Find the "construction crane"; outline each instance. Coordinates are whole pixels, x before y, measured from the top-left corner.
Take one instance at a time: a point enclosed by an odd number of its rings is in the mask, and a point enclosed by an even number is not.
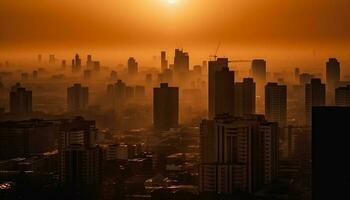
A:
[[[253,62],[250,60],[229,60],[229,63],[236,63],[249,62]]]
[[[214,54],[215,55],[211,55],[208,57],[213,58],[215,59],[213,60],[216,60],[218,56],[217,55],[219,49],[221,45],[221,42],[219,42],[219,43]],[[210,60],[211,60],[211,59],[210,58]]]

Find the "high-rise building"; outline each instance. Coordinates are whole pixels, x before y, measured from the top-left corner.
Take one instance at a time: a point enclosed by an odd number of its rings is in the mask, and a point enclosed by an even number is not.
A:
[[[184,50],[179,49],[175,49],[174,65],[174,69],[175,73],[179,74],[187,73],[189,70],[189,57],[188,53],[183,51]]]
[[[262,96],[264,96],[264,87],[266,83],[267,76],[266,69],[266,61],[262,59],[254,59],[252,62],[252,66],[251,71],[252,69],[252,75],[256,83],[257,89],[257,95]]]
[[[137,74],[138,72],[138,64],[134,58],[132,57],[131,56],[128,60],[127,67],[128,65],[128,73],[131,74]]]
[[[87,55],[86,67],[89,69],[91,69],[93,64],[92,57],[91,55]]]
[[[340,80],[340,64],[336,58],[329,58],[328,62],[326,64],[326,78],[327,96],[327,104],[334,105],[335,93],[335,88],[337,88],[339,84]]]
[[[227,68],[223,68],[221,71],[217,71],[215,75],[215,97],[214,102],[215,100],[215,115],[226,113],[227,113],[233,116],[234,114],[234,71],[229,71],[229,70],[228,66]]]
[[[67,91],[67,107],[69,112],[74,112],[81,111],[87,108],[88,107],[89,97],[89,91],[88,87],[82,87],[82,85],[80,84],[74,84],[73,86],[68,88]]]
[[[159,88],[154,88],[153,91],[153,120],[154,128],[157,130],[169,130],[170,128],[174,128],[178,127],[179,123],[179,91],[178,87],[169,87],[167,83],[161,83]]]
[[[245,78],[244,77],[243,82],[239,82],[235,83],[234,90],[234,103],[235,107],[234,108],[235,116],[241,116],[249,114],[255,114],[256,110],[256,85],[253,79],[251,78]]]
[[[350,136],[348,133],[349,129],[349,125],[350,107],[334,107],[324,106],[322,107],[313,107],[312,112],[312,184],[311,182],[312,199],[344,199],[348,194],[349,179],[350,175],[349,173],[350,165],[348,158],[348,151]]]
[[[276,83],[271,83],[269,82],[265,87],[265,113],[267,120],[274,122],[278,122],[279,126],[282,127],[286,126],[287,118],[287,86],[285,85],[279,85]]]
[[[200,127],[200,167],[199,178],[200,184],[199,188],[200,192],[231,193],[237,190],[252,193],[259,189],[263,184],[270,184],[277,174],[277,170],[278,132],[277,123],[271,123],[266,121],[262,115],[247,115],[244,117],[234,118],[228,115],[219,115],[213,120],[203,120]]]
[[[347,87],[340,87],[335,90],[335,102],[336,106],[350,106],[350,85],[345,86]]]
[[[228,68],[228,58],[217,58],[217,60],[213,61],[209,61],[208,70],[208,105],[209,119],[213,119],[217,113],[215,108],[216,102],[215,103],[216,97],[216,88],[218,88],[216,85],[216,72],[221,71],[225,68]],[[231,82],[232,86],[234,83],[235,82]]]
[[[168,60],[166,58],[166,51],[161,51],[161,72],[166,71],[164,70],[168,69]]]
[[[96,144],[97,132],[95,121],[84,120],[82,117],[78,117],[72,120],[63,120],[60,126],[59,148],[60,178],[61,184],[66,186],[78,188],[86,186],[98,184],[101,180],[102,170],[102,152],[100,147]]]
[[[311,115],[312,107],[319,106],[325,106],[326,100],[326,91],[325,84],[323,84],[321,83],[321,79],[311,79],[311,83],[305,85],[305,121],[307,125],[310,125],[311,123]]]
[[[53,151],[57,149],[58,123],[57,121],[40,120],[36,119],[24,121],[10,121],[0,122],[0,159],[9,159],[21,157],[26,157],[31,155],[42,154],[48,152]]]
[[[18,83],[16,85],[12,86],[10,93],[10,112],[14,114],[27,114],[32,112],[32,91],[25,90],[27,89],[23,87]]]
[[[76,58],[72,60],[72,72],[79,72],[81,68],[81,59],[80,59],[78,54],[76,54],[75,57]]]

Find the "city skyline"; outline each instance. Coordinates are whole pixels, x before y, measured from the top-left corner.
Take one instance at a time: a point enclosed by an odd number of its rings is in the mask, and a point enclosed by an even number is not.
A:
[[[26,199],[79,200],[216,200],[226,199],[245,200],[319,200],[326,196],[330,199],[345,193],[349,184],[347,123],[350,112],[350,46],[349,0],[323,0],[313,1],[291,0],[103,0],[59,0],[24,0],[20,1],[0,0],[0,143],[0,200]]]

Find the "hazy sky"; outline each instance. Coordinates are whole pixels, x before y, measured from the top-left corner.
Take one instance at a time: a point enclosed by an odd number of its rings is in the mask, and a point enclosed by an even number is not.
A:
[[[251,48],[266,50],[276,48],[292,49],[305,48],[335,52],[349,55],[350,33],[350,0],[175,0],[176,4],[171,4],[166,0],[0,0],[0,51],[9,50],[39,49],[52,50],[62,49],[105,48],[173,48],[178,46],[190,49],[196,47],[205,47],[213,51],[218,42],[223,43],[223,48],[246,47],[246,52]]]

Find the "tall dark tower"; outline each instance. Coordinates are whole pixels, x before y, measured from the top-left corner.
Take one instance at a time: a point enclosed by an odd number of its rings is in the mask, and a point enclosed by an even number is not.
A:
[[[252,73],[253,77],[256,82],[258,90],[258,96],[260,92],[263,92],[263,90],[259,90],[259,89],[263,89],[265,85],[266,81],[266,61],[262,59],[256,59],[252,61]]]
[[[325,106],[326,100],[326,89],[325,84],[323,84],[321,83],[321,79],[311,79],[311,83],[305,85],[305,115],[306,124],[309,125],[311,124],[311,115],[312,107],[319,106]]]
[[[339,84],[340,80],[340,64],[336,58],[329,58],[328,62],[326,64],[326,79],[327,97],[327,104],[334,105],[335,101],[335,88],[337,88]]]
[[[161,72],[163,72],[168,69],[168,62],[166,58],[166,51],[161,51]]]
[[[175,50],[174,65],[174,69],[175,73],[179,74],[187,73],[189,70],[189,57],[188,53],[183,51],[184,50],[176,49]]]
[[[138,72],[138,64],[134,58],[132,57],[131,56],[128,60],[127,66],[128,64],[128,73],[131,74],[137,74]]]
[[[265,87],[265,113],[267,120],[274,122],[278,122],[279,126],[282,127],[286,126],[287,118],[287,86],[285,85],[279,85],[276,83],[268,83]]]
[[[18,83],[16,85],[12,86],[10,93],[10,112],[16,114],[27,114],[32,112],[32,91],[25,90],[27,89],[23,87]]]
[[[234,107],[235,116],[242,116],[250,114],[255,114],[256,110],[256,85],[253,79],[251,78],[245,78],[244,77],[243,82],[239,82],[235,83],[234,94],[234,99],[235,109]]]
[[[223,111],[228,112],[233,112],[233,110],[230,106],[224,109],[224,105],[218,105],[223,101],[227,101],[220,98],[231,98],[235,95],[233,94],[234,90],[234,72],[228,70],[228,58],[218,58],[214,61],[209,61],[208,70],[208,105],[209,119],[214,119],[215,115]],[[231,100],[226,100],[232,102],[232,105],[234,105],[232,98]],[[221,77],[224,77],[224,79],[220,80]],[[218,74],[217,76],[217,72],[221,72]],[[230,89],[230,92],[226,91]],[[222,90],[225,88],[225,91]]]
[[[169,88],[168,83],[161,83],[159,88],[154,88],[153,91],[153,119],[154,127],[156,130],[163,131],[169,130],[170,128],[174,128],[178,127],[179,123],[179,91],[178,87],[170,87]]]
[[[222,114],[226,113],[232,116],[234,116],[234,71],[229,71],[229,67],[224,67],[221,71],[217,71],[215,74],[215,83],[214,110],[214,115]]]

